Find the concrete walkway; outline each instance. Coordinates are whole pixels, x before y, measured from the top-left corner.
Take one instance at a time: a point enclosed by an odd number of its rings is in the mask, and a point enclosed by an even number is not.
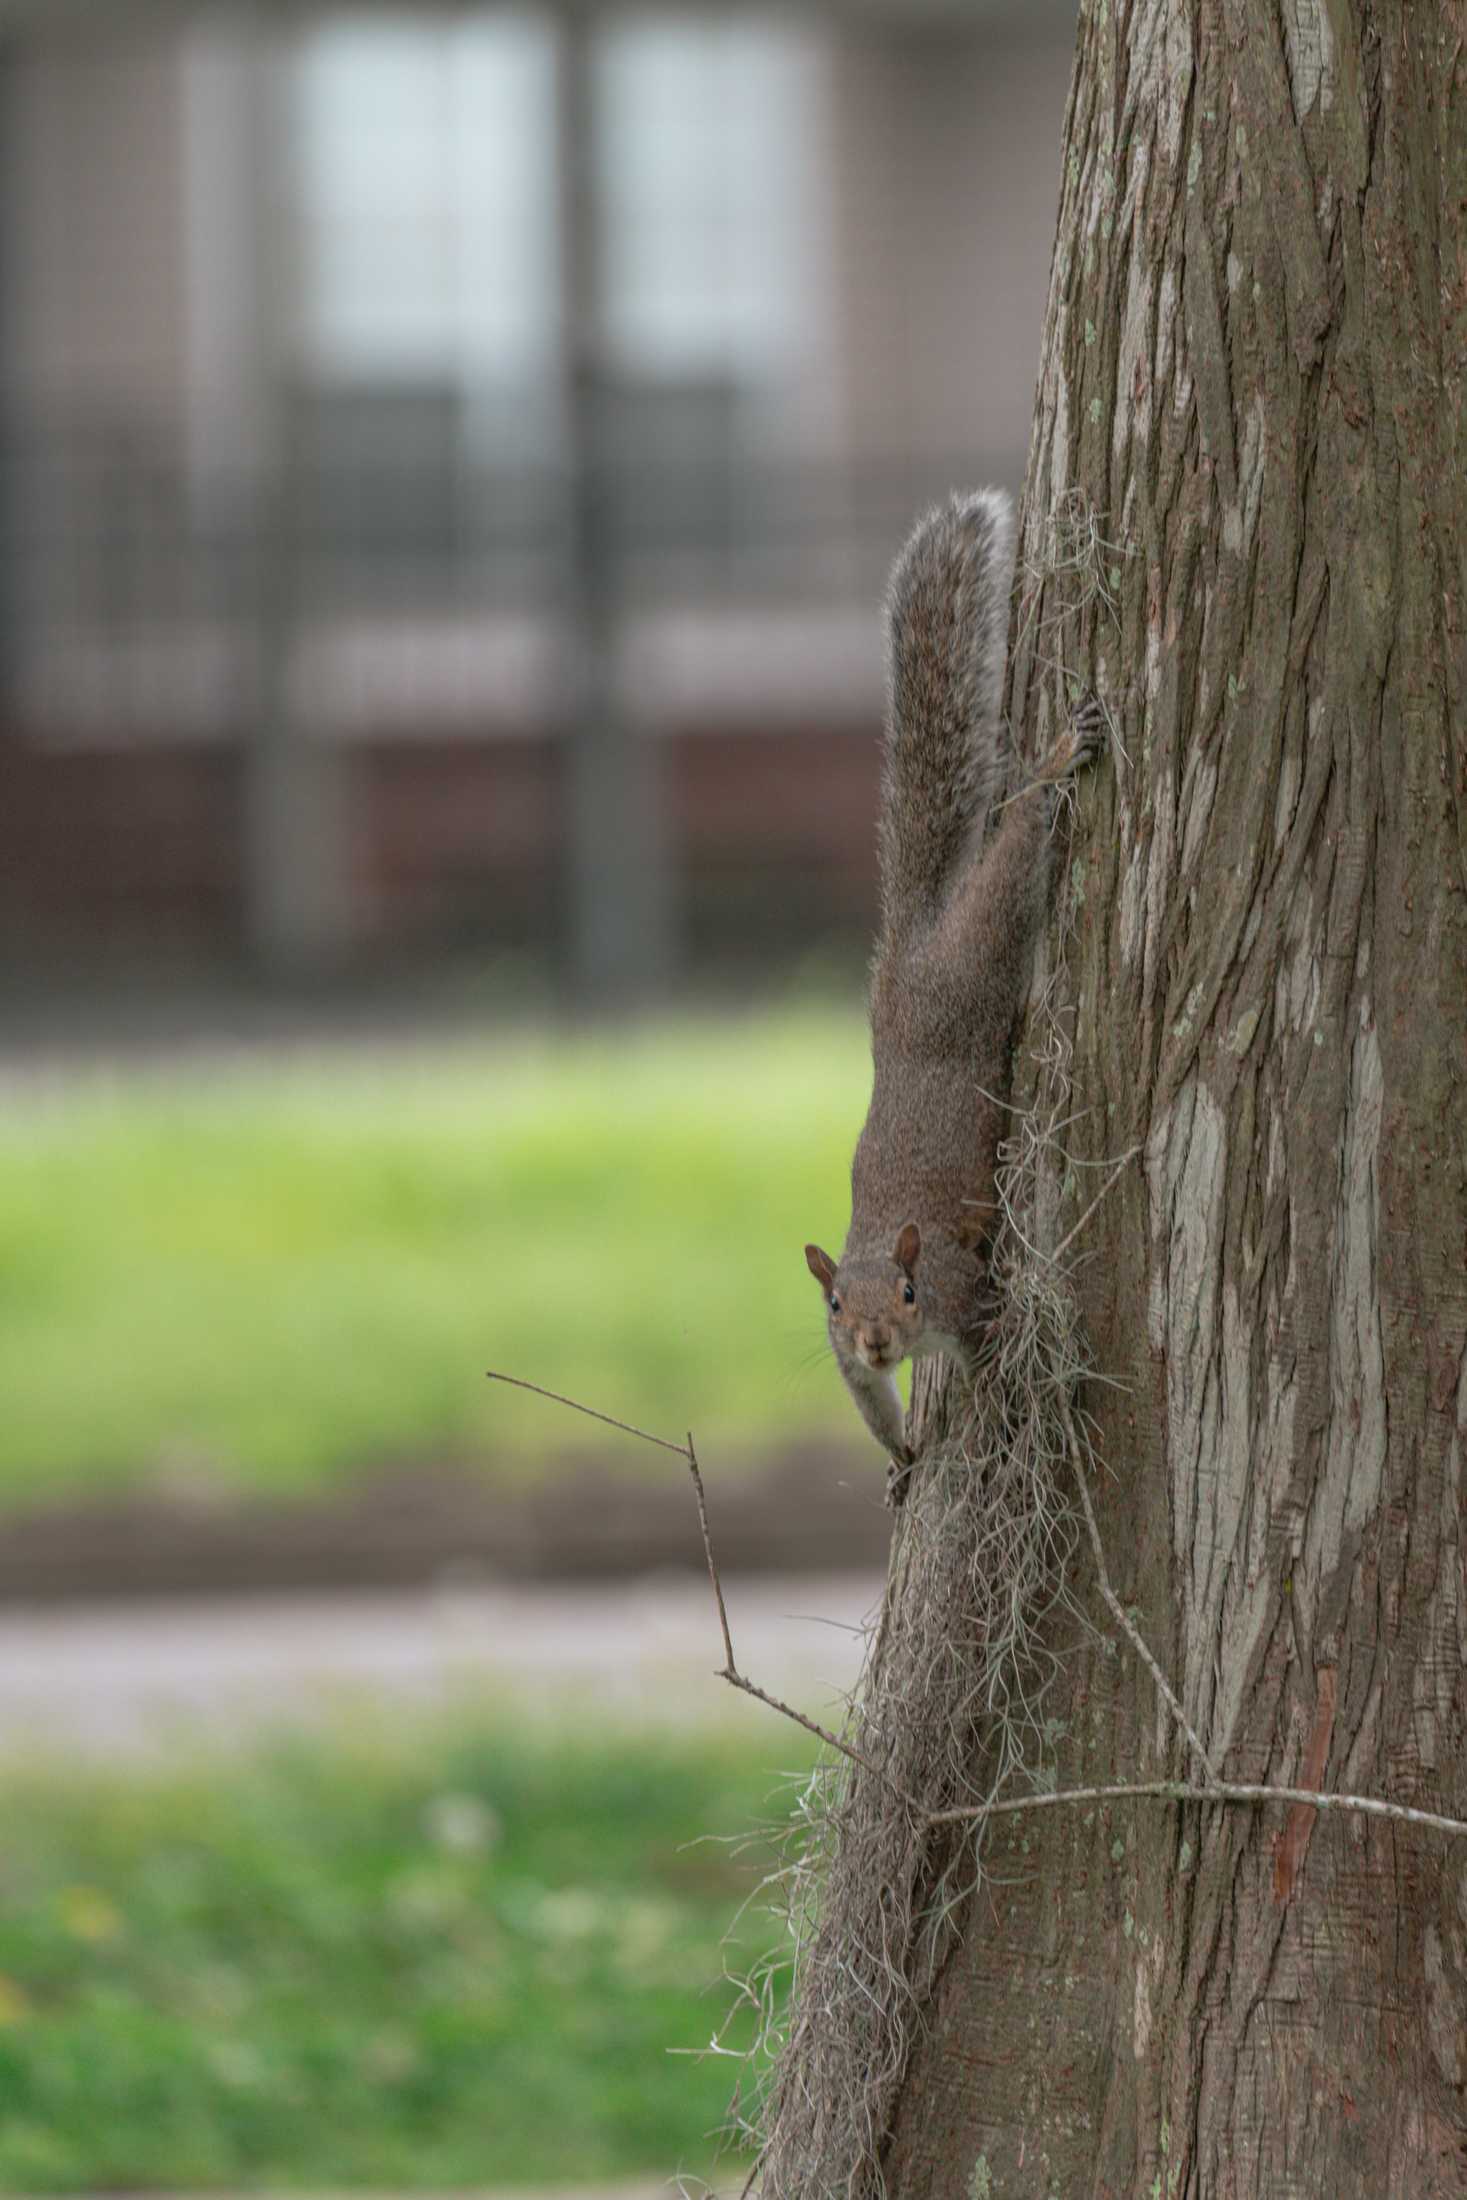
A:
[[[340,1714],[412,1713],[467,1700],[513,1711],[651,1721],[772,1723],[776,1716],[714,1677],[723,1651],[707,1577],[668,1571],[623,1583],[521,1588],[464,1585],[417,1593],[279,1597],[5,1609],[0,1615],[0,1747],[110,1754],[205,1739],[217,1742]],[[880,1580],[864,1574],[730,1578],[725,1589],[736,1655],[747,1677],[825,1721],[859,1669],[862,1624],[879,1606]]]

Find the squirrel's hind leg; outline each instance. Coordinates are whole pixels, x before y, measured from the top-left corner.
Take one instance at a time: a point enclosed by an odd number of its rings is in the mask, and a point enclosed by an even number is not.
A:
[[[1049,833],[1055,785],[1092,761],[1104,746],[1105,714],[1091,695],[1077,707],[1067,731],[1048,753],[1032,783],[1005,805],[996,834],[956,882],[938,926],[937,955],[951,968],[956,960],[978,973],[976,1001],[990,1045],[1005,1048],[1027,983],[1033,944],[1047,908],[1050,879]]]

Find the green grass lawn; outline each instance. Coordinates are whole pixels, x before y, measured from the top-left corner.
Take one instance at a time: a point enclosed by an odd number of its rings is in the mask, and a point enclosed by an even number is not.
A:
[[[8,1093],[0,1142],[0,1504],[200,1474],[239,1488],[303,1492],[380,1460],[437,1454],[530,1461],[588,1440],[586,1423],[483,1381],[487,1366],[514,1372],[678,1437],[691,1422],[704,1444],[738,1447],[850,1423],[800,1249],[808,1236],[839,1245],[848,1215],[848,1160],[870,1086],[864,1024],[854,1008],[652,1028],[631,1036],[559,1041],[511,1032],[479,1051],[426,1045],[420,1055],[348,1056]]]
[[[768,1768],[806,1763],[799,1737],[773,1730],[762,1748],[690,1738],[550,1738],[460,1726],[396,1744],[321,1740],[186,1768],[6,1772],[5,1840],[0,1848],[0,2190],[43,2192],[266,2186],[450,2188],[603,2177],[708,2164],[740,2064],[669,2051],[703,2048],[731,2005],[723,1975],[778,1938],[766,1911],[746,1911],[734,1947],[720,1945],[761,1861],[727,1841],[788,1812],[792,1782]]]

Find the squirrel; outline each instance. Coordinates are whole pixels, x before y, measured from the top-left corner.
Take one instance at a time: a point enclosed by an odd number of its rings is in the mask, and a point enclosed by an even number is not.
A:
[[[1028,985],[1032,951],[1048,902],[1054,788],[1099,754],[1105,724],[1097,701],[1087,697],[1027,788],[1006,802],[992,838],[984,838],[1008,774],[1001,706],[1012,553],[1012,507],[1002,492],[987,490],[953,498],[921,519],[895,564],[888,592],[889,696],[879,827],[881,918],[869,992],[874,1091],[852,1163],[852,1220],[841,1259],[809,1243],[805,1260],[827,1300],[829,1339],[861,1418],[890,1455],[888,1502],[902,1503],[913,1462],[893,1370],[905,1358],[944,1353],[971,1377],[983,1316],[997,1159],[1015,1023]]]

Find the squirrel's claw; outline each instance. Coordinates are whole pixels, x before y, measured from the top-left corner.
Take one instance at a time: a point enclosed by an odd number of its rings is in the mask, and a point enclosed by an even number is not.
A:
[[[1108,726],[1104,708],[1095,693],[1087,693],[1075,707],[1072,719],[1072,729],[1075,751],[1075,769],[1094,760],[1106,749]]]
[[[1059,738],[1039,767],[1031,788],[1046,787],[1056,789],[1070,782],[1081,770],[1097,761],[1108,749],[1109,721],[1105,710],[1095,693],[1085,694],[1074,707],[1065,733]]]

